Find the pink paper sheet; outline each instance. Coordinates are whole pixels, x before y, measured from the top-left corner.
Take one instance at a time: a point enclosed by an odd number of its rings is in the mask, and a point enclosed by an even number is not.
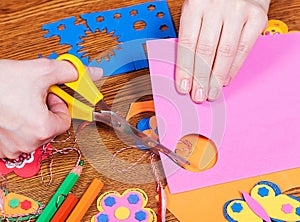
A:
[[[191,133],[199,133],[212,139],[218,147],[218,160],[214,167],[206,171],[194,173],[179,168],[166,157],[162,156],[163,165],[171,193],[176,193],[269,173],[299,167],[300,163],[300,40],[300,33],[294,33],[285,35],[263,36],[259,38],[241,70],[230,86],[224,88],[220,99],[214,103],[197,104],[193,103],[188,95],[179,95],[175,89],[174,82],[174,63],[176,55],[176,39],[160,40],[152,40],[147,42],[147,46],[156,114],[158,119],[158,129],[161,143],[174,151],[177,142],[182,136]]]

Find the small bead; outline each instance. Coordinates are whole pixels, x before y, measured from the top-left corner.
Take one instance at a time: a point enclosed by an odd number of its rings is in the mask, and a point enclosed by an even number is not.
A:
[[[81,160],[79,163],[80,166],[83,166],[84,164],[84,160]]]

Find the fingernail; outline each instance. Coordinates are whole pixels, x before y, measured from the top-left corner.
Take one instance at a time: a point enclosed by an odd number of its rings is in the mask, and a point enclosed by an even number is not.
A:
[[[196,90],[195,96],[195,100],[198,102],[204,102],[206,100],[206,96],[204,90],[205,89],[200,88]]]
[[[209,100],[216,100],[218,98],[219,94],[219,92],[220,92],[218,88],[211,88],[209,91]]]
[[[103,70],[101,68],[97,67],[88,67],[88,70],[87,70],[90,76],[93,80],[97,80],[101,79],[103,72]]]
[[[188,79],[183,79],[180,84],[180,91],[183,93],[188,93],[190,88],[190,83]]]

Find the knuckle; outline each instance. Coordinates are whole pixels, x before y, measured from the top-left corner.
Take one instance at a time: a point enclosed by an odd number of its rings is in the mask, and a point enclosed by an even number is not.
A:
[[[238,47],[237,51],[243,54],[248,54],[250,51],[250,47],[248,43],[244,42],[240,42],[239,46]]]
[[[268,23],[268,18],[267,14],[256,13],[256,16],[254,13],[254,16],[253,14],[251,18],[256,25],[260,28],[262,29],[266,27]]]
[[[38,65],[40,74],[47,74],[51,73],[54,69],[55,65],[55,61],[57,60],[53,60],[45,58],[39,58],[41,59],[37,59],[36,62]]]
[[[67,131],[71,126],[72,122],[71,124],[71,119],[66,119],[65,122],[66,120],[65,124],[62,124],[60,125],[61,129],[60,131],[63,132]]]
[[[20,153],[8,152],[6,154],[5,152],[3,156],[8,159],[12,160],[17,159],[20,155]]]
[[[263,8],[259,7],[253,7],[250,14],[249,18],[253,20],[257,25],[263,25],[267,24],[268,18],[268,16],[266,12],[265,12]]]
[[[260,13],[260,15],[258,15],[258,19],[263,23],[266,23],[267,25],[268,19],[268,15],[265,13]]]
[[[51,137],[51,134],[49,128],[45,127],[41,127],[38,134],[37,139],[37,141],[43,141]]]
[[[219,46],[218,49],[218,55],[219,55],[231,58],[234,56],[235,52],[234,48],[233,50],[234,47],[232,45],[228,44],[223,44]]]
[[[260,24],[261,32],[265,31],[264,30],[268,25],[268,16],[266,15],[260,18]]]
[[[199,4],[198,1],[192,0],[185,0],[182,6],[182,10],[187,8],[191,10],[193,10],[197,9]]]
[[[36,121],[35,127],[38,131],[37,135],[36,133],[35,136],[35,140],[38,141],[43,141],[51,137],[51,131],[49,127],[47,127],[46,122],[47,121],[38,121],[37,123]]]
[[[180,37],[180,41],[179,45],[180,43],[179,47],[180,45],[183,49],[185,48],[191,50],[193,53],[195,46],[195,40],[194,42],[193,38],[186,36],[184,35],[186,34],[182,34]]]
[[[176,75],[179,77],[184,77],[191,78],[193,75],[193,64],[187,63],[181,63],[177,62],[176,67]]]
[[[202,56],[213,56],[215,53],[215,48],[212,44],[206,43],[199,43],[196,48],[196,54]]]
[[[230,69],[229,74],[229,75],[233,77],[236,76],[236,75],[239,71],[241,67],[241,64],[239,64],[235,62],[233,62]]]
[[[219,73],[213,72],[212,74],[212,78],[211,76],[213,82],[215,82],[219,85],[218,86],[224,85],[223,84],[225,81],[226,75],[223,73]]]
[[[34,151],[36,147],[28,146],[23,146],[21,149],[22,153],[27,153],[25,154],[30,153]]]
[[[255,5],[257,6],[250,8],[252,9],[251,11],[251,15],[254,17],[264,17],[262,16],[266,15],[266,13],[264,9],[259,5]]]
[[[194,82],[195,83],[200,86],[202,87],[208,84],[209,80],[209,74],[207,75],[206,73],[204,74],[197,73],[199,74],[195,75],[193,80]]]

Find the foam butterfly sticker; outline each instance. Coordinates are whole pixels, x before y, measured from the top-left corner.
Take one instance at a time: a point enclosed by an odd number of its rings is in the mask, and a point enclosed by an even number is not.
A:
[[[296,221],[300,221],[300,199],[294,196],[290,195],[282,194],[279,187],[275,184],[271,182],[267,181],[261,181],[254,186],[250,193],[242,192],[243,199],[237,199],[231,200],[225,203],[224,208],[224,215],[227,220],[231,222],[271,222]]]

